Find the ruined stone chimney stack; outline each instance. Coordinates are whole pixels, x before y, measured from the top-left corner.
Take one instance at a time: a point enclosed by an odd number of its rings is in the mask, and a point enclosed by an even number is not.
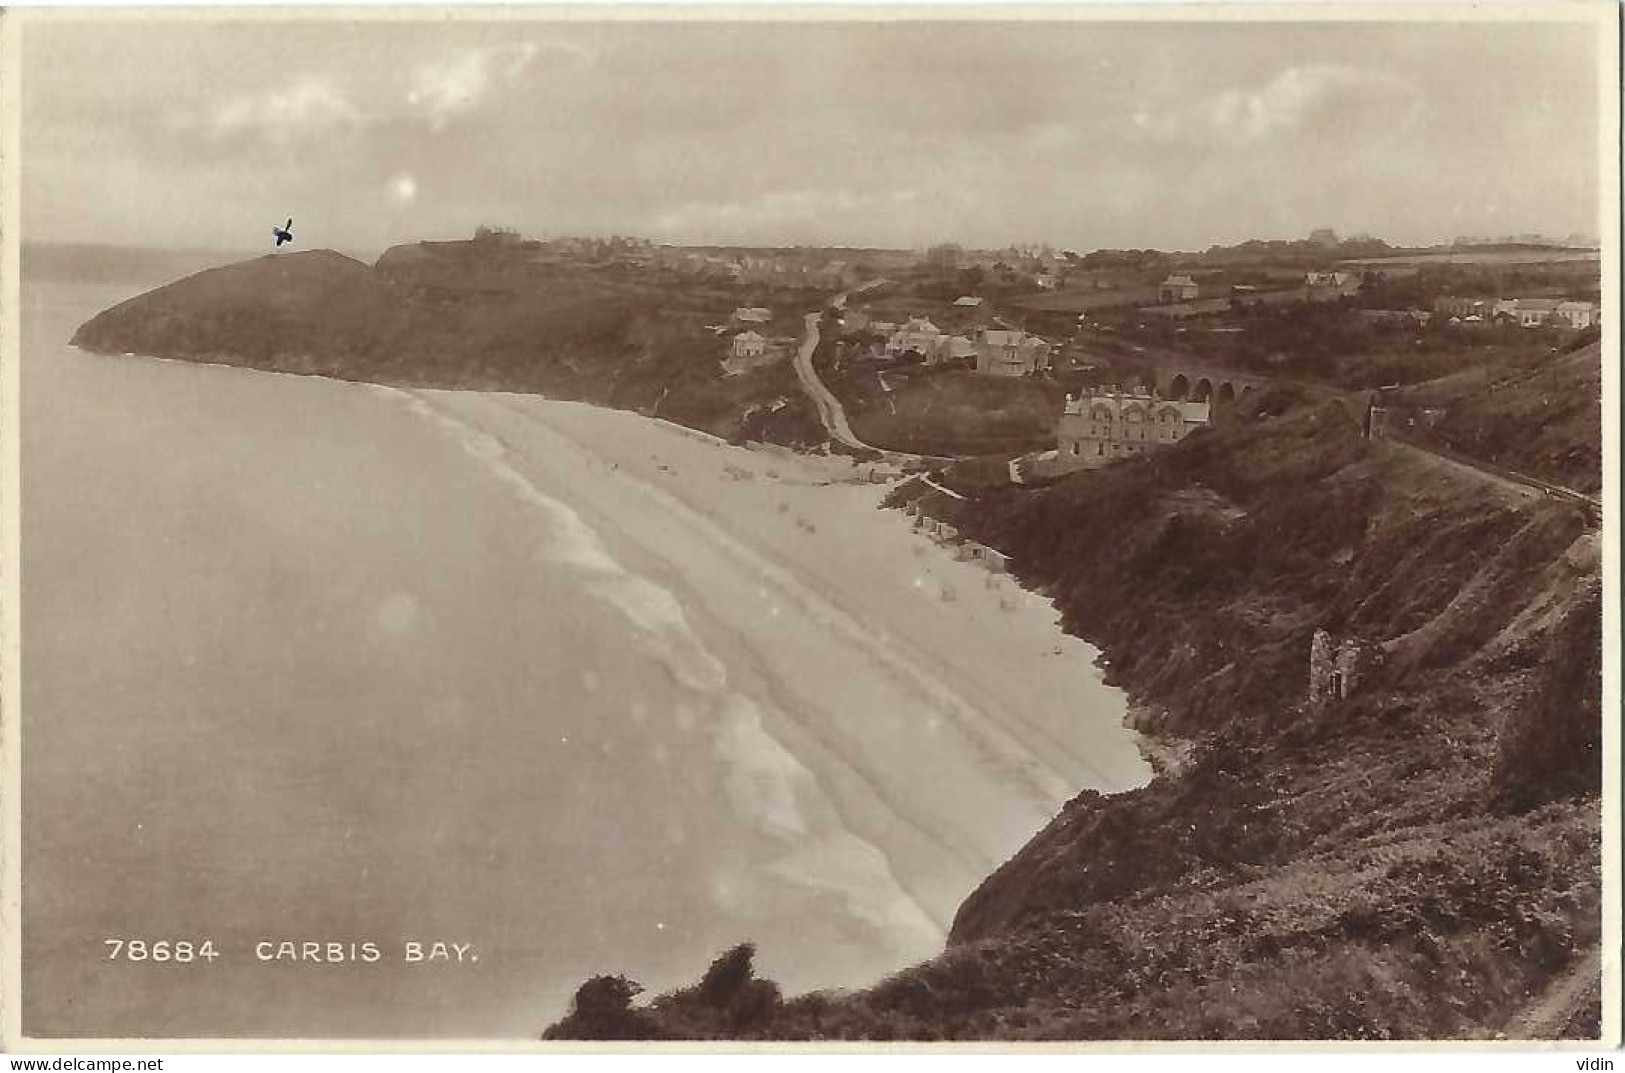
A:
[[[1313,709],[1318,710],[1349,697],[1356,687],[1361,669],[1360,646],[1351,638],[1336,644],[1324,629],[1317,629],[1313,635],[1309,660],[1308,704]]]

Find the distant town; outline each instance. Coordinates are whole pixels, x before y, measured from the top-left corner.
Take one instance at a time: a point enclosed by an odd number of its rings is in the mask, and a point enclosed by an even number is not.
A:
[[[946,243],[920,250],[679,248],[627,237],[530,240],[511,228],[481,227],[471,243],[503,260],[518,256],[535,273],[577,271],[710,297],[715,304],[735,295],[740,302],[706,324],[717,374],[744,384],[790,366],[805,341],[803,318],[815,302],[826,305],[809,361],[856,432],[844,446],[943,458],[1006,452],[1012,480],[1053,477],[1170,445],[1216,422],[1239,395],[1271,382],[1298,381],[1345,393],[1395,389],[1427,370],[1444,371],[1485,347],[1551,346],[1596,329],[1599,314],[1598,243],[1584,236],[1460,237],[1445,246],[1401,249],[1367,235],[1344,238],[1326,227],[1292,241],[1254,241],[1192,253],[1139,249],[1079,252],[1036,243],[983,251]],[[776,439],[772,425],[794,415],[791,392],[744,406],[737,435]],[[1397,429],[1436,428],[1444,408],[1396,399]],[[829,291],[852,297],[828,304]]]

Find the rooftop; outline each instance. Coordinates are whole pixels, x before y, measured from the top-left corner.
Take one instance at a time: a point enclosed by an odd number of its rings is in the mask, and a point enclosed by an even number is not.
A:
[[[1102,404],[1114,411],[1119,411],[1131,405],[1153,407],[1159,411],[1171,408],[1176,409],[1186,423],[1208,424],[1211,416],[1211,404],[1207,401],[1165,399],[1143,389],[1132,388],[1127,390],[1097,391],[1077,397],[1069,396],[1063,408],[1063,415],[1078,416],[1086,414],[1092,407]]]

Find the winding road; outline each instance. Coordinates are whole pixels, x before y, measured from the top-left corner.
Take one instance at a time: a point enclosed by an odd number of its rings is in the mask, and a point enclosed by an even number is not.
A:
[[[952,458],[922,455],[876,447],[861,440],[852,430],[841,402],[820,378],[813,364],[813,356],[820,340],[819,324],[822,312],[813,312],[805,315],[805,332],[794,361],[794,366],[804,391],[813,402],[822,424],[831,438],[850,448],[878,453],[889,463],[900,465],[950,462]],[[883,285],[887,281],[881,278],[835,296],[829,305],[842,310],[849,295]]]
[[[813,402],[823,425],[832,438],[851,448],[886,453],[862,441],[853,433],[841,403],[821,380],[813,366],[812,357],[820,340],[819,323],[822,314],[815,312],[805,316],[805,333],[794,361],[796,372],[805,392]],[[844,294],[837,298],[836,304],[840,305],[845,298]]]

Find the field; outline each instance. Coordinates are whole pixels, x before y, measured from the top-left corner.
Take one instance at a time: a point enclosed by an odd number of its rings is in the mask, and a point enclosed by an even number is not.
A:
[[[856,435],[876,447],[936,455],[1016,455],[1053,445],[1055,426],[1066,392],[1058,383],[1033,379],[994,377],[961,370],[931,370],[916,366],[880,368],[853,364],[825,377],[842,400]]]
[[[1052,292],[1043,292],[1013,299],[1008,303],[1013,307],[1042,311],[1078,314],[1083,312],[1120,306],[1154,304],[1159,298],[1158,285],[1152,285],[1102,290],[1092,289],[1063,289]]]
[[[1234,302],[1239,299],[1240,304],[1249,308],[1261,306],[1280,306],[1306,302],[1335,300],[1347,293],[1329,289],[1313,289],[1306,287],[1296,287],[1288,289],[1255,292],[1241,296],[1218,295],[1183,303],[1150,306],[1139,309],[1139,313],[1180,319],[1186,317],[1226,313],[1235,308]]]

